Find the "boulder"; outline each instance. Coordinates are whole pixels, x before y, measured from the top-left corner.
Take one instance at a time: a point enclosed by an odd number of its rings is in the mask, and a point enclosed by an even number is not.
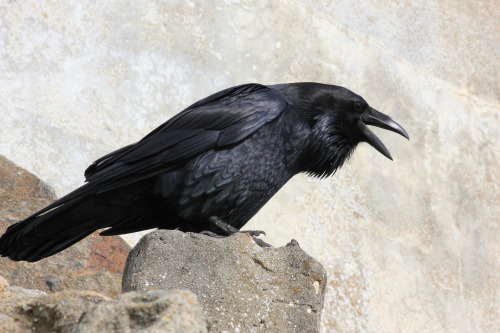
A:
[[[132,331],[151,332],[189,332],[198,333],[209,332],[210,324],[202,308],[199,304],[195,295],[187,290],[176,290],[170,291],[157,290],[153,291],[131,292],[120,295],[111,302],[103,302],[97,305],[83,315],[74,333],[99,332],[128,332]]]
[[[58,291],[66,289],[91,290],[111,296],[119,293],[121,288],[121,277],[126,258],[131,248],[119,236],[102,237],[96,232],[85,239],[60,253],[35,263],[17,262],[0,256],[0,271],[12,284],[26,288],[47,291]],[[0,155],[0,233],[4,232],[8,226],[28,216],[52,202],[56,199],[54,192],[49,186],[35,176],[11,162],[4,157]]]
[[[17,287],[10,287],[8,283],[4,278],[0,276],[0,326],[3,332],[143,332],[153,333],[159,332],[182,332],[203,333],[209,331],[209,323],[194,294],[186,290],[166,291],[133,292],[120,295],[115,299],[90,291],[67,290],[49,294],[36,290],[30,290]]]
[[[237,234],[224,238],[215,238],[198,234],[167,230],[159,230],[144,236],[128,256],[123,279],[123,291],[143,291],[159,289],[189,289],[195,293],[212,322],[212,332],[318,332],[323,305],[326,280],[326,275],[322,266],[300,248],[297,242],[293,240],[284,247],[274,248],[246,234]]]

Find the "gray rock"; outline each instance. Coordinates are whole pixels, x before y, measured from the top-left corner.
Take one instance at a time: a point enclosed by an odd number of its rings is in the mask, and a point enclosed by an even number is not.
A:
[[[146,235],[131,252],[127,260],[123,280],[123,291],[165,289],[189,289],[197,295],[213,324],[212,332],[318,332],[323,304],[326,281],[326,275],[322,266],[300,248],[297,242],[292,240],[286,247],[275,248],[259,245],[250,237],[245,234],[238,234],[225,238],[215,238],[198,234],[161,230]]]
[[[196,297],[192,292],[185,290],[166,291],[158,290],[143,292],[131,292],[120,295],[112,302],[103,302],[99,304],[81,318],[75,333],[98,332],[189,332],[197,333],[208,332],[210,325],[201,307],[198,303]]]
[[[60,291],[64,290],[64,288],[62,284],[62,280],[59,278],[52,278],[45,281],[50,290],[51,291],[55,292],[56,291]]]
[[[26,289],[19,287],[10,287],[4,278],[0,277],[0,284],[3,286],[0,289],[0,324],[1,332],[72,332],[77,326],[79,320],[83,313],[100,302],[110,300],[105,296],[96,292],[86,291],[64,291],[51,294],[47,294],[41,291],[32,289]]]
[[[10,287],[7,281],[0,275],[0,322],[1,332],[120,332],[182,332],[203,333],[209,331],[209,323],[194,294],[184,290],[168,291],[135,292],[123,294],[114,299],[95,292],[87,291],[67,290],[51,294],[47,294],[38,290],[30,290],[17,287]]]
[[[28,299],[37,297],[47,295],[45,292],[35,289],[27,289],[15,286],[10,286],[9,282],[2,276],[0,276],[0,304],[5,304],[8,302],[15,302],[24,299]],[[2,323],[2,320],[0,320],[0,323]]]

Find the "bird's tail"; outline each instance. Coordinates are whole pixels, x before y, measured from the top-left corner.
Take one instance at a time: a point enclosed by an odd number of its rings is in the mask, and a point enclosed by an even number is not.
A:
[[[113,200],[107,195],[93,195],[70,201],[42,213],[34,215],[22,221],[10,226],[0,238],[0,255],[5,256],[18,261],[22,260],[33,262],[55,254],[78,242],[98,229],[112,227],[102,234],[110,235],[137,231],[155,227],[153,220],[147,218],[147,207],[136,202],[129,202],[121,200]]]

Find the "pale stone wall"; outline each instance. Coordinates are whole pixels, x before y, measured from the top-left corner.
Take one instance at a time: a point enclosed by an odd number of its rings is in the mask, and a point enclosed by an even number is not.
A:
[[[81,184],[85,167],[101,155],[138,139],[189,104],[219,89],[246,82],[274,83],[300,81],[316,81],[343,85],[363,96],[374,107],[394,117],[410,133],[411,142],[391,133],[377,130],[396,160],[392,163],[367,145],[360,146],[351,161],[331,179],[320,181],[296,176],[247,227],[266,229],[269,241],[279,246],[295,237],[304,249],[324,264],[330,276],[323,319],[323,332],[491,332],[499,330],[499,290],[500,140],[499,47],[500,13],[496,1],[307,1],[249,1],[4,1],[0,3],[0,153],[45,179],[61,195]]]

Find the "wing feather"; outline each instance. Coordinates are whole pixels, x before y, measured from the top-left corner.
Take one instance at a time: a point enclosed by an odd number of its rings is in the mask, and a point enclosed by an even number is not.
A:
[[[91,194],[96,194],[119,188],[135,182],[141,181],[180,167],[185,161],[193,158],[211,149],[222,149],[226,146],[238,143],[254,133],[267,123],[278,117],[286,108],[288,104],[282,94],[268,87],[257,84],[247,84],[226,89],[203,99],[190,106],[151,132],[137,143],[121,148],[95,161],[85,172],[86,184],[32,215],[26,221],[50,211],[55,208]]]
[[[248,84],[224,90],[208,97],[192,105],[157,128],[136,144],[125,147],[98,160],[86,170],[86,179],[89,184],[100,184],[99,192],[123,186],[169,170],[176,167],[184,161],[195,157],[211,149],[220,148],[240,142],[280,115],[287,107],[286,101],[280,93],[263,85],[255,84]]]

